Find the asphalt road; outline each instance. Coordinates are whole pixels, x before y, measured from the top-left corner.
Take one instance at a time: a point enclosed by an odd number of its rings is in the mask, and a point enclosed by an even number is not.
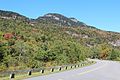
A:
[[[71,70],[63,72],[61,72],[53,74],[43,76],[35,77],[27,79],[25,80],[120,80],[120,63],[118,62],[108,61],[104,61],[96,60],[97,62],[96,64],[82,68]]]

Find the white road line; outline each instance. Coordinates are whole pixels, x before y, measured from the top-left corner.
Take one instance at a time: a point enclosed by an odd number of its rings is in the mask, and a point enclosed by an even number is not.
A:
[[[57,79],[60,80],[64,80],[62,79]]]
[[[88,70],[84,72],[76,74],[80,76],[81,75],[89,73],[95,71],[104,67],[105,66],[107,65],[105,63],[105,65],[92,69],[93,70]]]
[[[79,73],[76,75],[74,74],[70,76],[73,77],[74,77],[83,75],[97,70],[102,68],[108,64],[105,64],[101,66],[93,69],[89,70]],[[68,80],[67,78],[71,78],[67,76],[68,77],[63,77],[66,78]],[[60,80],[65,80],[63,79],[57,79]]]

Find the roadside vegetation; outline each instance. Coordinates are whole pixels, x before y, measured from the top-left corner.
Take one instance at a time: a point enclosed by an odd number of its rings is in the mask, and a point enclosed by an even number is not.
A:
[[[1,71],[12,70],[16,70],[27,69],[45,67],[58,66],[62,65],[73,64],[86,60],[86,58],[96,58],[101,59],[116,60],[120,61],[120,46],[116,47],[108,43],[114,41],[119,40],[120,36],[120,34],[118,33],[108,32],[97,29],[91,26],[85,27],[86,26],[74,27],[61,26],[51,23],[40,22],[33,24],[24,19],[6,19],[0,18],[0,73]]]

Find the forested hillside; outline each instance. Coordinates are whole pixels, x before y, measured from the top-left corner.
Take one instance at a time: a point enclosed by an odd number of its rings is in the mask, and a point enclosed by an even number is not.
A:
[[[69,64],[73,64],[84,60],[87,58],[96,58],[103,59],[116,60],[120,60],[120,34],[115,32],[111,32],[103,31],[91,26],[89,26],[82,22],[77,21],[75,18],[68,18],[58,14],[59,15],[53,14],[47,14],[47,17],[44,16],[37,19],[30,19],[26,17],[13,12],[5,11],[0,11],[0,71],[7,70],[11,70],[33,68],[46,67],[60,65]]]

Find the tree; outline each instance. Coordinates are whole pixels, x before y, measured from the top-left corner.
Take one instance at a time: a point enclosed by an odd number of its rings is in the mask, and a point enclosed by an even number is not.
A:
[[[117,49],[112,49],[111,53],[109,54],[108,59],[113,60],[118,60],[120,57],[120,51]]]

